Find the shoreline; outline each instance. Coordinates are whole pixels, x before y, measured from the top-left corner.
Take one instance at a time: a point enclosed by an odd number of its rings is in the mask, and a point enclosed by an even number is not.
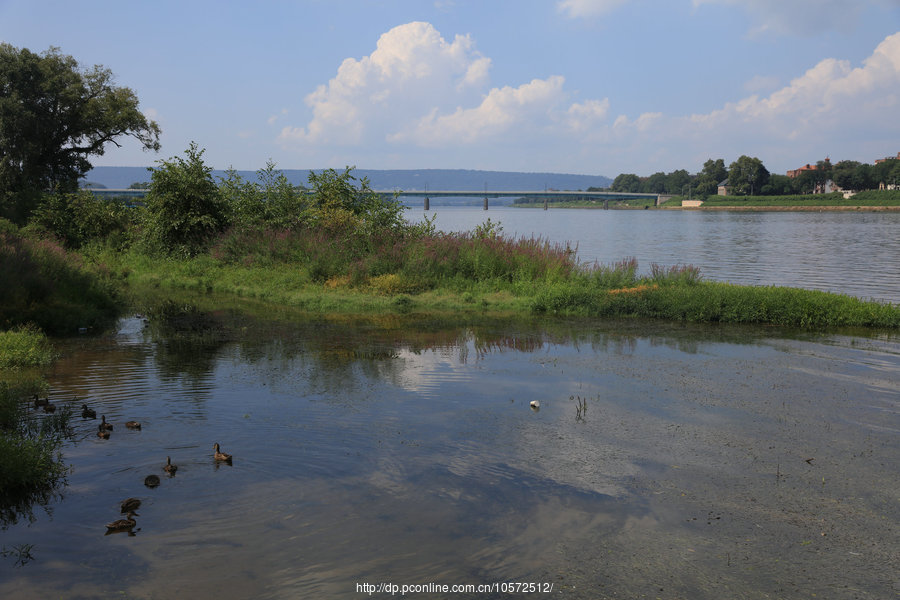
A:
[[[900,211],[900,206],[866,206],[862,205],[846,206],[835,206],[819,205],[817,206],[710,206],[706,207],[702,206],[698,207],[658,207],[656,208],[667,210],[710,211],[764,211],[787,212],[845,212],[849,211],[870,212],[896,212]]]

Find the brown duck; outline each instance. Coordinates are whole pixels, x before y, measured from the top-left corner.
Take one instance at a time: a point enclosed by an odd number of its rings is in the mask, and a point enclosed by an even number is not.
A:
[[[121,503],[121,513],[124,514],[133,512],[140,508],[141,500],[137,498],[131,498],[124,499]]]
[[[177,470],[177,465],[172,464],[170,457],[167,456],[167,463],[164,467],[164,471],[170,475],[170,476],[175,474]]]
[[[214,447],[214,460],[219,461],[230,463],[232,462],[232,455],[225,453],[221,452],[219,444],[215,442]]]
[[[114,521],[106,525],[107,533],[122,531],[130,531],[136,524],[135,516],[140,516],[130,510],[125,518]]]

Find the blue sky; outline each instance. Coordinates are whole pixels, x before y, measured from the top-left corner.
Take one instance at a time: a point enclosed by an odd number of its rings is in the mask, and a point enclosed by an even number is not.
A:
[[[101,64],[114,71],[118,84],[135,89],[144,112],[162,126],[162,152],[144,153],[136,144],[126,143],[93,160],[94,165],[144,166],[182,153],[192,140],[205,150],[205,160],[215,168],[259,169],[271,158],[282,169],[354,166],[375,169],[454,168],[605,175],[700,169],[707,158],[724,158],[727,164],[742,154],[760,157],[771,172],[782,172],[825,157],[870,161],[900,152],[900,0],[331,0],[234,2],[187,0],[144,2],[0,0],[0,41],[39,52],[56,45],[86,66]]]

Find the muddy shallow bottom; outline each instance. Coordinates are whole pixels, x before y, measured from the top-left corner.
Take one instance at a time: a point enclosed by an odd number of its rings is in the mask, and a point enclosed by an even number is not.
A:
[[[83,398],[116,426],[109,441],[95,437],[96,422],[76,420],[77,438],[63,449],[72,472],[58,499],[0,533],[4,550],[29,546],[33,559],[18,567],[12,557],[0,558],[0,598],[212,598],[389,597],[363,585],[536,583],[532,597],[597,598],[890,598],[900,593],[900,339],[830,335],[788,338],[750,329],[584,321],[576,323],[501,323],[462,327],[423,323],[268,322],[222,314],[203,332],[162,331],[132,317],[113,337],[72,341],[51,377],[54,400],[81,403]],[[104,524],[119,518],[118,502],[132,496],[143,500],[132,534],[105,535]],[[417,593],[408,597],[499,598],[520,596],[497,585],[484,593]],[[231,465],[213,461],[214,442],[235,456]],[[173,478],[161,471],[168,455],[179,469]],[[163,479],[155,490],[142,485],[151,472]],[[143,421],[140,432],[123,428],[130,418]]]

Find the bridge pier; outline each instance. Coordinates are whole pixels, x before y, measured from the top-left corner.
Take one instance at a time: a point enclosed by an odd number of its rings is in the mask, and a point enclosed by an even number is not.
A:
[[[483,203],[483,210],[487,211],[488,209],[488,203],[489,205],[488,197],[485,197]]]
[[[426,196],[424,199],[424,209],[425,211],[429,211],[430,207],[430,201],[428,197]]]

